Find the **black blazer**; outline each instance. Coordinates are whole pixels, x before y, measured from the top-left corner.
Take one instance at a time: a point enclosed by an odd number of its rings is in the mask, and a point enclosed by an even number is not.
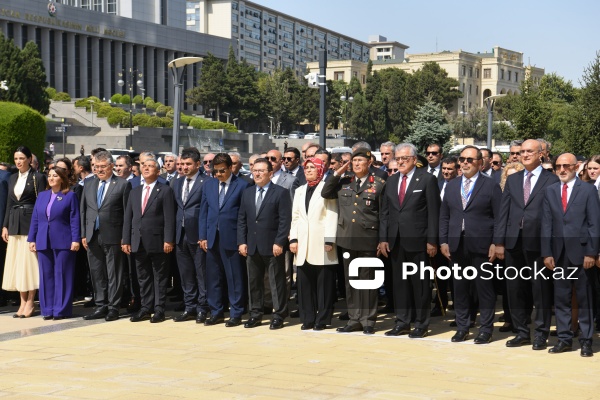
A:
[[[558,177],[549,171],[542,169],[526,205],[524,202],[524,193],[523,188],[525,171],[520,171],[507,178],[502,198],[499,217],[495,230],[496,244],[504,245],[510,251],[515,248],[520,233],[522,238],[523,250],[540,252],[540,237],[542,217],[542,209],[545,191],[547,187],[559,181]],[[521,222],[524,229],[520,232]]]
[[[9,189],[8,188],[11,175],[8,171],[0,170],[0,226],[4,226],[4,219],[6,211],[6,207]]]
[[[438,241],[440,200],[440,193],[436,177],[421,168],[415,168],[415,171],[407,188],[402,206],[399,205],[398,190],[400,182],[400,173],[390,176],[387,182],[380,215],[380,234],[382,242],[388,242],[392,249],[398,237],[400,246],[410,252],[426,251],[426,243],[437,245]]]
[[[26,181],[26,186],[19,200],[15,197],[14,190],[19,174],[18,172],[12,175],[9,180],[8,189],[8,194],[4,219],[3,223],[3,227],[8,228],[8,235],[28,235],[35,202],[39,193],[46,190],[47,184],[46,176],[30,169]]]
[[[244,190],[238,216],[237,238],[238,244],[248,244],[248,255],[260,254],[262,256],[273,256],[273,245],[277,244],[283,247],[288,246],[288,237],[290,232],[292,204],[288,191],[282,187],[271,183],[264,197],[260,208],[257,214],[255,203],[257,187],[252,186]]]
[[[186,236],[189,243],[193,244],[197,244],[199,239],[198,234],[198,226],[200,210],[200,206],[202,195],[202,187],[205,181],[208,177],[200,173],[197,177],[189,193],[186,203],[183,205],[182,196],[186,182],[187,177],[185,176],[177,179],[171,183],[175,200],[175,204],[177,208],[176,213],[176,232],[175,241],[179,244],[184,232],[184,226]]]
[[[385,181],[388,179],[388,175],[386,171],[382,169],[375,167],[371,165],[369,168],[369,172],[372,173]]]
[[[143,214],[141,209],[142,203],[142,195],[145,186],[141,185],[131,190],[125,212],[123,228],[123,244],[131,244],[131,252],[137,252],[141,243],[147,253],[160,253],[164,252],[164,243],[174,243],[175,239],[175,201],[171,188],[167,185],[157,181],[149,196],[145,210]]]
[[[440,212],[439,240],[441,244],[448,243],[451,253],[458,250],[462,229],[462,223],[464,218],[465,231],[465,244],[468,251],[474,253],[487,254],[492,243],[498,243],[494,235],[494,227],[499,215],[500,205],[502,193],[500,187],[489,177],[480,172],[465,209],[463,211],[461,190],[462,184],[462,178],[451,180],[446,186],[445,193]]]

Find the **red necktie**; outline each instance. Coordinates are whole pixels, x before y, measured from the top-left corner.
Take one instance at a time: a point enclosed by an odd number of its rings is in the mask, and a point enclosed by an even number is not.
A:
[[[563,212],[566,212],[567,206],[567,183],[563,184],[562,195],[562,200]]]
[[[403,175],[399,193],[399,204],[401,207],[404,200],[406,190],[406,186],[407,176],[405,175]]]
[[[142,215],[145,211],[145,207],[146,208],[150,192],[150,186],[146,186],[146,192],[143,200],[142,209]]]

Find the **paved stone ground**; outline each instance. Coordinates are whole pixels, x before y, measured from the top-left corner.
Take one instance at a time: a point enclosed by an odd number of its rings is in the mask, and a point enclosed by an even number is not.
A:
[[[589,359],[580,358],[578,343],[572,353],[551,355],[544,351],[533,352],[530,347],[507,349],[504,344],[509,335],[496,332],[492,344],[476,346],[471,342],[450,343],[454,331],[447,325],[453,316],[433,318],[429,336],[424,339],[410,339],[406,337],[385,337],[383,333],[393,325],[391,315],[381,318],[374,336],[336,333],[334,328],[344,323],[335,319],[333,328],[321,332],[301,331],[298,319],[287,319],[285,329],[270,331],[267,324],[254,329],[227,328],[223,325],[207,327],[190,322],[175,323],[170,319],[176,312],[168,312],[168,320],[161,324],[132,323],[125,317],[115,322],[87,321],[77,318],[61,321],[43,321],[39,315],[28,319],[12,319],[16,307],[0,308],[0,397],[20,399],[173,399],[184,398],[207,399],[339,399],[358,398],[375,399],[418,398],[441,399],[597,399],[600,388],[600,353]],[[74,312],[80,317],[90,310],[77,306]]]

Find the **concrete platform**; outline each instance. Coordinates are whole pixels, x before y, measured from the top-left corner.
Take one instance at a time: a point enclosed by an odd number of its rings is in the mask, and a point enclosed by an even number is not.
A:
[[[11,318],[17,307],[4,307],[0,311],[0,397],[19,399],[173,399],[184,398],[207,399],[345,399],[354,398],[377,399],[419,398],[424,399],[597,399],[600,388],[600,354],[586,359],[579,356],[579,344],[574,342],[575,352],[551,356],[545,351],[533,351],[529,347],[507,349],[504,342],[512,335],[496,332],[490,345],[474,345],[471,341],[451,344],[450,339],[454,332],[448,325],[453,316],[433,318],[429,336],[423,339],[410,339],[406,337],[385,337],[383,333],[393,325],[392,315],[381,316],[375,335],[367,336],[361,333],[339,334],[333,329],[344,324],[336,318],[332,328],[321,332],[301,331],[298,319],[288,319],[283,329],[271,332],[266,319],[262,326],[253,329],[227,328],[223,325],[207,327],[193,322],[174,323],[171,318],[178,313],[168,312],[168,320],[159,324],[131,323],[125,315],[116,322],[84,321],[80,318],[58,321],[43,321],[40,315],[26,319]],[[76,306],[74,313],[80,317],[91,310]],[[596,336],[595,352],[600,350]]]

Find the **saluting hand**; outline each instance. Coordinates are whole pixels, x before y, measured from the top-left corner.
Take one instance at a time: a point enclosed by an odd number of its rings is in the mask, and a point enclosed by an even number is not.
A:
[[[336,175],[339,176],[343,175],[349,168],[351,164],[351,160],[344,162],[340,168],[336,170]]]

